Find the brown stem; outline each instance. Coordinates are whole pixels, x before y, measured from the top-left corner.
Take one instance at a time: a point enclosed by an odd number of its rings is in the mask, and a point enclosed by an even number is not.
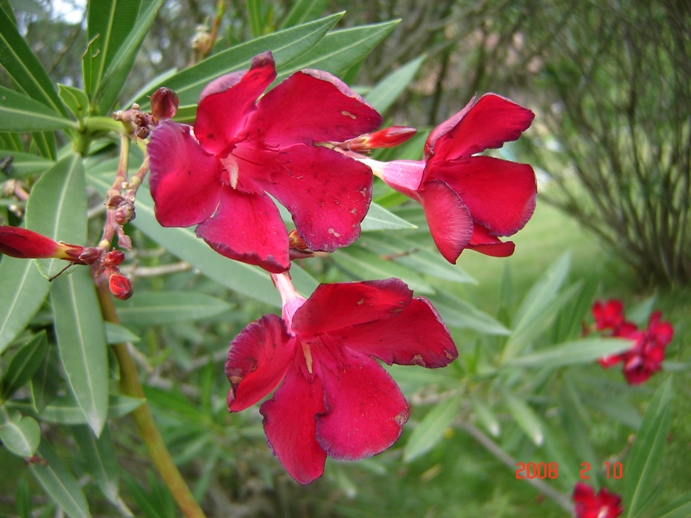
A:
[[[170,454],[156,425],[147,402],[145,402],[131,413],[143,441],[160,476],[183,513],[189,518],[203,518],[205,514],[195,499],[185,481],[174,463]],[[126,344],[120,343],[112,346],[115,355],[119,365],[120,375],[120,388],[123,394],[132,397],[141,399],[145,398],[143,390],[136,367],[130,355]],[[106,285],[97,283],[97,293],[104,320],[117,324],[120,323],[114,303]]]

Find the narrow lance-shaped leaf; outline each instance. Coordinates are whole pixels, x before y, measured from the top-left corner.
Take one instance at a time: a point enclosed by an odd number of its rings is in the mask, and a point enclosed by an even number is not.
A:
[[[616,338],[587,338],[570,342],[551,347],[546,350],[512,358],[507,361],[504,365],[511,366],[534,367],[550,367],[554,368],[572,364],[593,362],[602,357],[620,353],[630,348],[633,340]]]
[[[77,128],[76,123],[48,106],[27,96],[4,87],[0,86],[0,131],[9,132],[32,132],[72,128]]]
[[[49,284],[36,267],[33,261],[5,256],[0,263],[0,304],[0,355],[6,349],[23,330],[41,306],[49,290]]]
[[[661,459],[670,419],[670,403],[672,395],[672,378],[668,377],[657,390],[649,404],[632,448],[626,468],[623,500],[627,518],[633,518],[640,515],[647,505],[651,503],[650,496],[655,487],[655,481],[656,471]]]
[[[137,20],[142,0],[90,0],[88,4],[87,27],[88,46],[82,58],[83,74],[85,89],[94,105],[99,105],[95,100],[95,96],[108,67],[113,60],[118,50],[130,33]]]
[[[119,470],[116,458],[113,440],[108,426],[105,426],[100,437],[96,437],[88,426],[77,426],[72,427],[76,442],[87,470],[104,494],[111,502],[116,503],[119,495]]]
[[[425,416],[415,429],[406,444],[404,452],[404,461],[409,462],[433,448],[443,436],[446,429],[450,426],[458,412],[460,400],[459,396],[454,396],[434,406]]]
[[[314,19],[322,15],[328,4],[328,0],[299,0],[294,3],[281,25],[281,29],[283,29],[301,24]]]
[[[426,56],[422,55],[407,63],[385,77],[364,97],[378,112],[383,113],[396,101],[416,75]]]
[[[17,26],[4,10],[0,8],[0,63],[18,87],[30,98],[50,108],[54,112],[66,117],[68,113],[54,89],[53,84],[46,71],[19,32]]]
[[[540,446],[543,442],[544,436],[542,429],[543,427],[540,419],[525,401],[515,396],[507,390],[503,391],[505,401],[517,424],[526,434],[536,446]]]
[[[186,69],[154,86],[146,93],[135,100],[145,109],[149,106],[149,96],[160,86],[165,86],[175,91],[179,97],[181,103],[176,120],[194,120],[198,98],[203,88],[212,80],[234,71],[249,67],[251,58],[260,53],[268,50],[272,51],[277,68],[297,58],[321,40],[328,31],[339,21],[344,13],[338,13],[321,19],[255,39],[214,55],[193,66]]]
[[[47,353],[48,345],[45,330],[35,336],[16,353],[10,362],[0,384],[0,399],[5,400],[31,379],[31,378],[38,369]]]
[[[175,292],[171,291],[159,292],[144,292],[138,291],[137,296],[123,302],[118,302],[118,314],[122,323],[146,325],[159,324],[171,324],[188,320],[196,320],[213,317],[229,310],[231,306],[223,300],[202,293],[188,292]]]
[[[29,468],[49,496],[57,503],[64,512],[72,518],[79,518],[91,516],[86,498],[76,479],[63,462],[48,444],[44,442],[39,449],[40,456],[44,459],[45,463],[32,463]]]
[[[81,267],[71,274],[56,279],[51,294],[56,334],[60,356],[72,393],[87,421],[96,435],[100,435],[108,412],[108,376],[107,353],[104,326],[92,279],[88,268]]]
[[[81,158],[74,154],[70,154],[58,162],[40,178],[32,190],[27,206],[26,223],[28,228],[55,240],[75,244],[84,244],[86,240],[86,212],[87,208],[85,179]],[[65,262],[57,259],[38,260],[39,268],[46,277],[52,277],[65,267]]]
[[[40,443],[40,429],[38,424],[34,418],[29,416],[22,416],[17,413],[7,421],[0,425],[0,441],[2,441],[3,446],[16,455],[23,457],[30,457],[34,454]]]

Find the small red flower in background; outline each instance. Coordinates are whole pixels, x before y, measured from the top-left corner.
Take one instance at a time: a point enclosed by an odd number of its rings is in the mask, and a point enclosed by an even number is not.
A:
[[[633,346],[622,354],[602,357],[599,362],[603,367],[608,368],[623,361],[623,374],[629,384],[640,384],[648,380],[650,376],[661,369],[661,365],[664,358],[666,346],[671,342],[674,332],[673,326],[668,322],[661,322],[661,311],[656,311],[651,314],[647,329],[638,329],[636,325],[625,320],[623,312],[623,305],[621,301],[612,299],[604,303],[596,301],[592,308],[597,330],[610,330],[610,336],[633,339]]]
[[[514,243],[500,241],[499,237],[513,235],[525,225],[534,212],[537,192],[535,175],[532,166],[475,154],[491,148],[499,148],[506,142],[517,140],[530,125],[534,117],[532,112],[496,94],[486,94],[478,100],[473,99],[465,108],[433,130],[425,143],[425,159],[421,161],[399,160],[384,164],[363,159],[389,186],[421,203],[435,244],[445,258],[453,264],[466,247],[490,256],[510,256],[514,250]]]
[[[151,169],[150,182],[156,216],[161,225],[182,227],[198,225],[195,232],[219,253],[236,260],[258,265],[275,274],[290,268],[287,231],[271,195],[289,210],[300,236],[311,250],[332,252],[335,248],[349,245],[359,236],[361,223],[370,205],[372,176],[369,167],[322,144],[347,140],[378,128],[382,116],[338,79],[323,71],[305,70],[295,73],[262,96],[277,75],[270,51],[253,58],[251,69],[224,76],[211,82],[201,93],[194,127],[169,121],[162,122],[153,131],[148,148]]]
[[[308,484],[322,475],[326,456],[343,460],[357,460],[377,454],[391,446],[398,438],[409,415],[408,405],[396,383],[374,358],[389,364],[418,365],[430,368],[444,367],[457,357],[456,347],[439,315],[425,298],[412,298],[412,291],[399,279],[322,285],[306,300],[295,291],[289,277],[285,274],[272,276],[283,300],[283,318],[269,314],[247,326],[231,343],[225,368],[231,387],[228,396],[229,411],[241,411],[256,403],[280,384],[273,396],[260,407],[268,443],[289,474],[300,484]]]
[[[611,493],[605,488],[601,488],[596,495],[592,486],[582,483],[577,483],[574,490],[572,498],[575,504],[575,518],[615,518],[621,515],[623,511],[621,504],[621,498],[618,494]]]

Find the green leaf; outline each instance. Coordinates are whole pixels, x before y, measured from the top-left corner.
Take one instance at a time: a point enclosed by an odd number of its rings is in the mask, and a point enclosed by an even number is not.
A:
[[[116,55],[120,46],[126,41],[138,18],[142,0],[90,0],[88,3],[87,38],[89,42],[88,47],[82,58],[83,76],[85,89],[94,107],[99,105],[96,93],[101,89],[101,81]]]
[[[657,390],[649,404],[631,451],[624,476],[626,482],[623,497],[624,508],[627,512],[626,517],[631,518],[641,516],[646,506],[653,502],[650,498],[652,490],[655,486],[656,471],[660,462],[665,444],[670,417],[670,403],[672,395],[672,378],[668,377]]]
[[[67,116],[67,111],[54,89],[53,84],[46,71],[20,34],[14,21],[4,10],[0,10],[0,63],[17,86],[29,97],[33,100],[51,108],[51,113]]]
[[[281,25],[282,29],[298,25],[313,19],[321,15],[325,10],[328,4],[328,0],[296,0]]]
[[[425,453],[434,447],[441,439],[445,431],[452,423],[458,412],[460,401],[460,396],[455,396],[437,404],[431,409],[414,429],[404,449],[404,461],[409,462]]]
[[[504,390],[503,393],[505,401],[510,412],[513,416],[517,424],[526,434],[535,445],[539,446],[543,443],[544,435],[542,430],[543,426],[541,420],[524,400],[520,399],[507,390]]]
[[[688,518],[691,514],[691,493],[686,493],[686,494],[659,510],[658,518]]]
[[[208,277],[233,290],[276,307],[280,307],[280,299],[275,290],[268,274],[259,268],[223,257],[214,251],[189,228],[162,228],[154,216],[153,201],[146,186],[141,186],[138,192],[136,204],[137,217],[132,223],[149,237],[178,257],[188,262]],[[298,290],[306,296],[314,290],[318,283],[303,270],[294,264],[291,269],[291,275]],[[93,187],[104,194],[111,184],[103,176],[89,175],[88,180]]]
[[[295,59],[316,44],[342,17],[343,13],[338,13],[315,21],[258,38],[246,43],[241,44],[214,55],[186,69],[156,85],[136,100],[145,110],[149,105],[149,97],[159,86],[165,86],[175,91],[180,98],[180,106],[176,120],[194,120],[198,97],[205,86],[214,79],[235,71],[248,68],[251,58],[264,51],[271,50],[278,67]]]
[[[415,225],[401,218],[377,204],[372,202],[365,218],[361,224],[361,228],[362,232],[369,232],[383,230],[414,229],[417,228]]]
[[[49,496],[53,499],[66,514],[73,518],[91,517],[86,499],[76,479],[63,462],[55,453],[49,445],[44,442],[39,449],[40,456],[44,459],[46,463],[33,463],[29,466],[33,474]]]
[[[396,277],[406,282],[411,289],[417,292],[425,294],[434,293],[434,288],[415,272],[391,260],[385,259],[376,254],[357,246],[351,246],[329,256],[331,260],[354,277],[363,280],[372,280]]]
[[[50,403],[54,400],[61,388],[62,374],[60,371],[60,364],[58,352],[56,347],[49,347],[45,356],[41,364],[31,380],[30,385],[31,393],[32,411],[37,415]]]
[[[144,3],[144,8],[140,12],[135,24],[131,31],[125,38],[114,57],[109,62],[98,89],[95,95],[101,113],[106,113],[113,105],[132,68],[138,51],[164,0],[151,0]]]
[[[90,428],[84,425],[77,425],[72,428],[76,443],[87,471],[107,498],[113,503],[117,503],[119,494],[119,470],[116,458],[113,440],[108,425],[104,427],[100,437],[95,437]]]
[[[567,253],[562,256],[550,266],[544,274],[536,282],[525,297],[515,315],[513,328],[518,328],[522,325],[529,325],[531,321],[549,305],[556,296],[562,285],[567,275],[570,268],[570,254]]]
[[[41,306],[49,290],[49,284],[36,267],[33,261],[5,256],[0,263],[0,291],[3,295],[0,299],[0,355],[24,329]]]
[[[20,152],[13,150],[0,150],[0,161],[8,157],[12,156],[11,177],[19,178],[45,172],[54,165],[54,161],[44,157],[36,155]]]
[[[9,132],[32,132],[72,128],[77,128],[77,124],[50,107],[25,95],[0,86],[0,131]]]
[[[140,341],[139,337],[124,326],[108,322],[104,322],[106,339],[107,344],[112,345],[122,343],[134,343]],[[136,295],[139,296],[140,292]]]
[[[0,440],[6,448],[16,455],[23,457],[30,457],[34,454],[40,443],[40,428],[37,422],[33,417],[25,416],[21,416],[18,414],[0,426]]]
[[[45,330],[36,335],[14,355],[8,366],[0,385],[0,400],[6,400],[20,388],[30,380],[38,369],[47,353],[48,345]]]
[[[75,425],[88,424],[85,416],[82,410],[71,395],[55,399],[39,413],[36,412],[32,403],[25,401],[11,401],[7,403],[7,407],[33,416],[43,421],[68,425]],[[116,419],[128,414],[143,404],[146,400],[115,394],[110,394],[108,400],[108,419]]]
[[[282,69],[278,76],[279,81],[296,71],[306,68],[312,68],[327,71],[337,76],[343,74],[350,68],[364,59],[374,47],[390,34],[399,22],[396,20],[377,24],[359,26],[330,32],[320,42],[307,52],[287,65],[286,69]]]
[[[562,427],[566,435],[569,446],[569,450],[573,452],[580,462],[587,462],[592,466],[596,466],[598,458],[591,442],[588,432],[592,424],[588,419],[588,415],[584,407],[579,394],[568,378],[560,391],[559,404],[559,411],[562,423]],[[590,475],[593,479],[597,486],[600,475],[599,470],[594,470]]]
[[[537,352],[512,358],[506,361],[504,365],[513,367],[517,366],[524,367],[541,368],[545,367],[554,368],[572,364],[593,362],[602,357],[619,353],[631,348],[632,340],[628,339],[606,337],[608,338],[589,338],[568,342]]]
[[[494,437],[498,437],[501,431],[499,422],[494,413],[489,406],[483,403],[479,398],[472,394],[471,399],[471,404],[476,417],[480,424]]]
[[[58,83],[59,96],[74,115],[80,120],[82,120],[88,112],[89,104],[88,96],[81,90],[75,87]]]
[[[437,310],[441,315],[446,324],[453,327],[472,329],[480,333],[505,336],[510,334],[510,331],[498,321],[489,315],[479,310],[470,304],[452,295],[447,292],[437,291],[430,299]]]
[[[358,244],[374,253],[390,257],[396,262],[424,275],[429,275],[454,282],[469,283],[477,282],[459,267],[446,261],[436,249],[432,250],[420,246],[416,241],[408,240],[392,233],[375,233],[361,237]]]
[[[86,240],[86,220],[85,215],[87,210],[86,189],[83,165],[80,157],[75,154],[69,154],[58,162],[39,179],[32,190],[31,195],[27,203],[26,224],[28,228],[52,239],[75,244],[83,244]],[[48,278],[55,275],[68,264],[58,259],[37,260],[40,270]]]
[[[61,359],[71,391],[90,426],[98,437],[103,428],[108,410],[108,364],[104,325],[90,272],[87,268],[79,268],[73,274],[60,277],[55,281],[51,294],[55,325],[55,332]]]
[[[231,305],[220,299],[202,293],[169,291],[161,292],[146,292],[138,291],[137,296],[123,302],[117,301],[118,313],[122,323],[144,325],[167,324],[191,320],[199,320],[212,317],[230,311]]]
[[[395,103],[398,98],[403,92],[414,78],[426,57],[422,55],[407,63],[383,78],[365,97],[366,101],[370,103],[376,110],[383,114],[389,107]]]

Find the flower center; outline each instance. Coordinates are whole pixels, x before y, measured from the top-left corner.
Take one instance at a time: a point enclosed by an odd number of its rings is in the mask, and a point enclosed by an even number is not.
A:
[[[301,344],[303,352],[305,358],[308,371],[311,375],[313,373],[312,368],[313,361],[310,348],[308,344],[307,344],[303,342]]]
[[[234,189],[238,188],[237,187],[239,172],[239,167],[236,159],[232,154],[228,154],[226,157],[220,160],[228,176],[227,183]]]

